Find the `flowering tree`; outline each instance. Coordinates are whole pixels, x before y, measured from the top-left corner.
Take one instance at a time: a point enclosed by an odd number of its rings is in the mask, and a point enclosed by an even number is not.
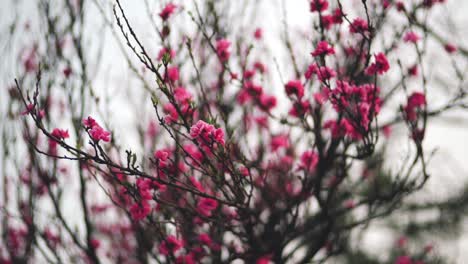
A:
[[[404,199],[423,188],[430,178],[428,164],[430,157],[423,144],[428,122],[448,111],[467,107],[464,73],[468,51],[454,44],[429,23],[434,10],[444,5],[444,0],[382,1],[309,0],[296,3],[308,8],[311,24],[307,32],[296,33],[285,21],[280,32],[255,26],[255,16],[262,13],[262,1],[196,1],[192,3],[170,2],[155,6],[144,0],[153,37],[149,42],[129,16],[123,1],[69,1],[65,1],[39,1],[37,9],[40,33],[20,51],[21,70],[8,92],[8,111],[10,120],[3,133],[3,190],[1,224],[0,263],[52,262],[58,263],[302,263],[337,261],[348,263],[440,263],[440,259],[424,244],[412,251],[407,245],[407,237],[402,237],[392,251],[378,258],[356,245],[356,234],[366,231],[372,222],[391,218],[394,213],[415,214],[424,209],[452,209],[453,218],[447,218],[447,225],[460,223],[460,209],[466,202],[453,204],[451,200],[422,204]],[[123,98],[102,91],[101,62],[105,52],[103,36],[87,22],[96,14],[121,51],[133,83]],[[386,152],[394,127],[405,127],[409,146],[404,161],[398,160]],[[434,53],[446,57],[451,84],[434,82],[432,75]],[[398,232],[420,234],[430,223],[412,222]],[[273,36],[285,55],[282,59],[272,52],[268,36]],[[128,116],[135,121],[128,128],[116,125],[115,120]],[[431,92],[444,94],[443,101],[431,106]],[[465,199],[465,191],[454,200]],[[30,24],[25,32],[34,32]]]

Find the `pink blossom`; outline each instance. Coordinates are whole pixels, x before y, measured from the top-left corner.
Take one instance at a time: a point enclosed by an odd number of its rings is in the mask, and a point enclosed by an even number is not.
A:
[[[353,20],[353,21],[349,26],[349,31],[352,33],[364,33],[369,30],[367,21],[361,18],[357,18]]]
[[[304,152],[303,152],[300,158],[300,164],[299,168],[302,169],[309,171],[314,170],[318,163],[319,159],[318,153],[312,150],[308,150]]]
[[[333,23],[337,24],[341,24],[343,21],[343,17],[344,15],[340,8],[336,8],[333,12],[332,19],[333,17]]]
[[[51,135],[60,140],[62,140],[70,137],[69,136],[68,130],[66,130],[55,128],[51,133]]]
[[[159,246],[159,251],[161,254],[166,256],[170,254],[174,254],[183,247],[184,243],[183,241],[178,239],[174,236],[173,235],[169,235]]]
[[[272,95],[262,94],[259,99],[260,108],[263,110],[267,112],[271,111],[277,104],[277,100],[275,96]]]
[[[271,260],[271,256],[269,255],[265,255],[267,256],[263,256],[259,258],[256,260],[255,264],[267,264],[271,263],[270,260]]]
[[[323,28],[327,29],[327,30],[331,28],[331,27],[334,23],[334,17],[331,15],[326,15],[322,14],[321,19],[321,21]]]
[[[406,42],[417,43],[421,38],[418,34],[413,31],[408,31],[410,32],[407,32],[404,36],[403,40]]]
[[[202,197],[199,201],[197,205],[197,212],[201,214],[202,216],[207,217],[211,217],[212,213],[212,211],[216,209],[218,207],[218,203],[215,199]]]
[[[203,233],[199,235],[198,236],[198,241],[199,241],[203,244],[209,246],[211,245],[213,241],[212,240],[209,234]]]
[[[408,71],[409,75],[413,76],[417,76],[418,74],[418,65],[416,64],[414,65],[411,67],[410,67]]]
[[[208,144],[213,143],[211,142],[218,143],[222,145],[224,145],[225,144],[224,139],[224,131],[220,128],[216,129],[213,125],[207,123],[201,120],[199,120],[196,124],[191,127],[190,132],[191,137],[201,144],[206,146]]]
[[[60,236],[57,234],[53,232],[48,228],[45,228],[44,232],[44,236],[46,237],[48,243],[54,248],[60,243]],[[0,262],[1,264],[1,260]]]
[[[388,138],[391,136],[392,130],[391,126],[389,125],[384,125],[386,126],[382,127],[382,131],[385,137]]]
[[[310,5],[310,11],[313,12],[317,11],[320,12],[327,10],[327,9],[329,5],[328,0],[311,0]]]
[[[417,119],[417,115],[416,110],[421,108],[426,105],[426,99],[424,94],[420,92],[415,92],[409,96],[407,104],[404,108],[405,113],[407,120],[411,121],[415,121]]]
[[[230,51],[231,42],[225,39],[221,39],[217,41],[216,46],[216,51],[218,55],[221,62],[226,62],[229,58],[231,54]]]
[[[167,77],[169,81],[174,83],[175,82],[179,80],[179,70],[177,66],[172,66],[174,67],[169,67],[167,70]]]
[[[351,209],[355,207],[356,205],[357,204],[353,201],[355,200],[349,199],[345,201],[344,200],[343,206],[347,209]]]
[[[99,125],[95,125],[89,132],[90,135],[93,140],[97,142],[100,140],[102,140],[105,142],[109,142],[110,140],[110,132],[106,131],[101,127]]]
[[[157,59],[160,60],[162,60],[165,55],[167,54],[171,60],[174,59],[174,58],[176,55],[175,51],[171,49],[169,49],[165,47],[163,48],[159,51]]]
[[[289,147],[289,137],[286,135],[284,134],[283,134],[272,137],[270,142],[270,146],[272,151],[275,152],[279,149],[281,148],[285,148]]]
[[[333,69],[326,66],[321,66],[317,71],[317,76],[319,80],[323,82],[331,79],[335,77],[336,77],[336,73]]]
[[[91,128],[97,125],[98,125],[95,119],[94,119],[90,116],[82,120],[84,126],[87,128]]]
[[[300,99],[301,98],[304,96],[304,88],[300,80],[291,80],[285,85],[285,89],[286,93],[288,96],[295,95]]]
[[[444,47],[446,51],[450,54],[455,53],[458,49],[456,45],[450,43],[446,43]]]
[[[151,210],[151,208],[148,202],[146,201],[141,201],[143,202],[139,203],[138,202],[132,205],[130,209],[130,213],[133,220],[138,221],[143,219],[147,216],[148,216]]]
[[[179,119],[179,115],[176,108],[175,107],[172,103],[168,103],[163,106],[163,110],[166,115],[167,113],[167,115],[164,119],[165,122],[169,124],[175,122]]]
[[[182,103],[186,103],[192,100],[192,95],[188,90],[183,87],[179,87],[174,90],[174,97],[177,102]]]
[[[395,264],[411,264],[413,263],[410,257],[405,255],[404,256],[400,256],[396,259]]]
[[[295,117],[300,117],[307,113],[310,109],[310,105],[309,101],[305,100],[301,101],[294,102],[293,107],[290,109],[289,114]]]
[[[317,92],[313,94],[313,97],[316,103],[320,105],[323,105],[326,101],[328,97],[324,92]]]
[[[63,69],[63,73],[65,77],[65,78],[69,78],[69,77],[72,73],[72,69],[69,67],[65,67],[67,68]]]
[[[263,36],[263,30],[260,28],[256,28],[255,33],[254,31],[254,35],[255,39],[260,40]]]
[[[329,45],[330,44],[326,41],[320,41],[317,45],[316,49],[311,53],[313,57],[322,56],[323,56],[335,54],[335,51],[333,47]]]
[[[376,73],[380,75],[388,71],[390,67],[390,66],[386,57],[384,53],[379,53],[374,56],[375,58],[375,62],[370,65],[365,71],[367,75],[372,75],[376,74]]]
[[[101,243],[100,242],[98,239],[94,238],[93,237],[90,241],[90,244],[92,248],[97,249],[99,248]]]
[[[172,3],[168,3],[159,14],[160,17],[165,21],[174,13],[177,6],[171,2]]]
[[[26,115],[33,112],[34,110],[34,104],[31,103],[26,106],[26,110],[22,112],[21,111],[21,115]]]
[[[316,64],[310,64],[306,72],[305,73],[305,77],[306,79],[310,79],[312,76],[312,75],[317,73],[318,69],[318,68]]]
[[[261,73],[265,73],[267,69],[267,67],[262,63],[258,61],[257,60],[254,64],[254,68],[260,72]]]
[[[191,251],[191,253],[184,255],[178,256],[175,263],[178,264],[195,264],[197,263],[196,258],[195,258],[193,253]]]

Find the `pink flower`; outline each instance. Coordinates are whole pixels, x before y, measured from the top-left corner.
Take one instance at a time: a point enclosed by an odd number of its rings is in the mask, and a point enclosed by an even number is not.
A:
[[[412,261],[410,257],[405,255],[404,256],[400,256],[396,259],[395,264],[412,264]]]
[[[161,254],[166,256],[170,254],[174,254],[183,247],[184,244],[182,240],[177,239],[175,236],[171,235],[169,235],[159,246],[159,251]]]
[[[418,74],[418,65],[417,64],[413,65],[413,66],[409,68],[408,73],[412,76],[417,76]]]
[[[96,120],[89,116],[82,121],[84,126],[85,126],[86,130],[90,130],[88,132],[90,136],[94,141],[99,142],[97,141],[102,140],[109,143],[110,139],[110,132],[104,130],[96,121]]]
[[[335,54],[335,51],[333,47],[329,45],[330,44],[326,41],[320,41],[317,46],[316,49],[310,54],[315,57],[325,55],[323,56]]]
[[[93,237],[90,241],[90,244],[92,248],[97,249],[99,248],[101,243],[100,242],[98,239],[94,238]]]
[[[203,233],[198,236],[198,241],[203,244],[209,246],[212,244],[212,240],[209,234]]]
[[[300,164],[299,168],[302,169],[309,171],[314,170],[317,164],[318,164],[319,158],[318,154],[314,151],[312,150],[308,150],[304,152],[303,153],[300,158]]]
[[[176,108],[175,107],[172,103],[168,103],[163,106],[163,110],[166,115],[167,113],[167,115],[164,119],[165,122],[169,124],[174,122],[178,120],[179,116],[179,115]]]
[[[213,125],[207,123],[201,120],[199,120],[195,125],[191,127],[190,132],[191,137],[201,144],[205,146],[213,142],[216,143],[223,145],[225,144],[224,139],[224,133],[222,129],[220,128],[216,129]]]
[[[364,33],[369,30],[367,21],[361,18],[357,18],[353,20],[349,27],[349,31],[352,33]]]
[[[310,105],[309,101],[305,100],[301,101],[298,101],[294,103],[292,108],[290,109],[289,114],[295,117],[300,117],[309,112],[310,106]]]
[[[425,105],[426,105],[426,98],[424,93],[418,92],[413,92],[408,99],[408,106],[413,108],[417,107],[421,107]]]
[[[182,103],[186,103],[192,99],[192,95],[188,90],[183,87],[179,87],[174,90],[174,97],[177,102]]]
[[[271,256],[269,255],[265,255],[267,256],[263,256],[259,258],[256,260],[255,264],[267,264],[271,263],[270,260],[271,260]]]
[[[255,32],[254,33],[254,38],[258,40],[260,40],[263,36],[263,30],[260,28],[256,28]]]
[[[198,149],[195,145],[191,144],[188,144],[183,146],[184,151],[188,153],[188,157],[194,160],[199,162],[202,161],[203,157],[203,155]]]
[[[404,36],[403,40],[406,42],[417,43],[421,38],[418,34],[412,31],[408,31],[410,32],[407,32]]]
[[[450,54],[455,53],[458,49],[456,45],[450,43],[446,43],[444,47],[446,51]]]
[[[344,200],[343,206],[347,209],[351,209],[355,207],[356,205],[357,204],[353,201],[355,200],[349,199],[345,201]]]
[[[147,132],[148,137],[153,138],[156,136],[159,130],[158,125],[155,121],[151,121],[148,123]]]
[[[382,127],[382,132],[386,138],[389,138],[391,136],[392,130],[391,126],[389,125],[384,125],[386,126]]]
[[[306,72],[305,73],[305,77],[306,79],[310,79],[312,76],[312,75],[317,73],[318,69],[318,68],[316,64],[310,64]]]
[[[165,21],[176,11],[174,10],[178,7],[176,5],[172,3],[168,3],[159,14],[160,17]]]
[[[191,127],[190,132],[191,137],[195,139],[196,138],[203,136],[209,135],[212,131],[214,128],[213,126],[207,123],[202,120],[199,120],[195,125]]]
[[[34,72],[37,70],[38,66],[37,57],[36,53],[37,47],[33,47],[29,52],[23,62],[23,65],[27,73]]]
[[[272,95],[262,94],[261,94],[259,99],[260,107],[262,110],[268,112],[275,107],[277,103],[276,98],[276,97]]]
[[[169,81],[174,83],[175,82],[179,80],[179,72],[178,67],[174,66],[173,67],[169,67],[167,70],[167,77]]]
[[[102,140],[106,142],[109,142],[110,140],[110,132],[106,131],[101,127],[99,125],[95,125],[89,132],[90,135],[93,140],[97,142],[100,140]]]
[[[331,28],[331,27],[334,23],[334,17],[331,15],[323,15],[322,13],[321,20],[323,28],[327,29],[327,30]]]
[[[213,211],[218,207],[218,203],[215,199],[202,197],[199,201],[197,205],[197,212],[201,214],[202,216],[207,217],[211,217]]]
[[[60,140],[62,140],[70,137],[69,136],[68,130],[66,130],[55,128],[51,133],[51,135]]]
[[[138,221],[143,219],[147,216],[148,216],[151,210],[151,208],[148,202],[147,201],[143,201],[140,203],[136,203],[131,206],[130,211],[131,216],[133,220]]]
[[[313,97],[315,101],[317,104],[322,105],[327,101],[328,96],[323,92],[317,92],[313,94]]]
[[[286,93],[288,96],[295,95],[300,99],[301,98],[304,96],[304,88],[300,80],[291,80],[285,85],[285,89]]]
[[[283,134],[279,135],[272,137],[270,144],[271,150],[274,152],[281,148],[285,148],[289,147],[289,139],[287,135]]]
[[[201,192],[205,192],[205,188],[203,186],[196,178],[192,176],[193,177],[189,177],[189,180],[190,182],[193,186],[194,187]]]
[[[317,11],[320,12],[324,11],[328,8],[329,4],[327,0],[311,0],[310,7],[310,11],[313,12]]]
[[[326,66],[321,66],[317,71],[317,76],[319,80],[323,82],[331,79],[332,78],[336,77],[336,73],[333,69]]]
[[[372,75],[376,74],[376,73],[380,75],[388,71],[390,67],[390,66],[386,57],[384,53],[379,53],[374,56],[375,58],[375,62],[370,65],[366,70],[365,73],[368,75]]]
[[[84,126],[87,128],[91,128],[97,125],[98,125],[95,119],[94,119],[90,116],[82,120]]]
[[[182,255],[177,257],[175,263],[178,264],[196,264],[197,262],[195,257],[193,256],[196,255],[192,252],[186,255]]]
[[[63,75],[64,73],[65,78],[69,78],[69,77],[72,73],[72,69],[70,67],[66,67],[63,71]]]
[[[57,234],[52,232],[49,228],[45,228],[44,232],[44,236],[45,236],[48,242],[51,246],[55,248],[60,242],[60,236]]]
[[[21,115],[26,115],[33,112],[34,110],[34,104],[31,103],[26,106],[26,110],[22,112],[21,111]]]
[[[410,121],[416,121],[417,117],[417,115],[416,110],[421,108],[426,105],[426,99],[424,94],[420,92],[414,92],[409,96],[407,104],[404,108],[406,119]]]
[[[166,55],[167,54],[171,60],[174,59],[174,58],[176,54],[174,50],[170,49],[163,47],[165,48],[163,48],[159,51],[157,59],[159,60],[163,59],[164,55]]]
[[[267,69],[265,65],[262,63],[258,61],[257,60],[254,64],[254,68],[260,72],[261,73],[265,73]]]
[[[344,15],[340,8],[336,8],[333,12],[332,19],[333,17],[333,23],[337,24],[341,24],[343,21],[343,17]]]
[[[154,158],[155,158],[159,165],[159,166],[163,168],[167,166],[166,160],[167,161],[169,159],[170,153],[168,150],[157,150],[154,154]]]
[[[227,40],[225,39],[221,39],[217,41],[216,46],[216,51],[218,55],[221,62],[226,62],[229,58],[231,54],[230,51],[230,47],[231,43]]]

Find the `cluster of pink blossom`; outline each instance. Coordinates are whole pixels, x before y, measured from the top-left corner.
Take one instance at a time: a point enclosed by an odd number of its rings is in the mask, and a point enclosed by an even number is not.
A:
[[[110,137],[111,133],[103,129],[91,116],[87,117],[88,118],[83,119],[83,124],[85,127],[90,136],[93,141],[98,142],[101,140],[105,142],[110,142]]]

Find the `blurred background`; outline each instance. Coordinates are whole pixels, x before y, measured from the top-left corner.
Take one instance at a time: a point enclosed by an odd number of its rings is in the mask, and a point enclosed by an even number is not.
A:
[[[127,59],[119,43],[123,43],[121,36],[112,31],[116,29],[112,11],[112,1],[94,0],[88,2],[86,9],[87,22],[85,29],[88,44],[84,49],[88,57],[100,57],[100,63],[93,65],[89,65],[92,76],[92,85],[96,93],[109,103],[99,104],[103,107],[90,109],[89,115],[109,116],[109,126],[118,131],[126,131],[116,135],[123,146],[134,147],[139,144],[133,138],[137,131],[130,129],[139,118],[147,118],[151,113],[151,101],[140,96],[134,87],[139,83],[128,69]],[[430,200],[441,200],[465,189],[468,183],[468,116],[466,112],[453,111],[429,122],[424,145],[433,155],[429,170],[432,177],[424,189],[411,198],[419,201]],[[22,71],[21,60],[25,50],[44,35],[44,22],[39,16],[36,5],[41,0],[0,0],[0,120],[1,131],[9,131],[13,133],[16,126],[6,121],[8,90]],[[274,60],[283,61],[288,52],[276,40],[281,34],[286,21],[293,35],[306,35],[310,30],[310,14],[307,0],[257,0],[259,13],[249,9],[240,12],[245,1],[232,2],[232,16],[242,20],[241,15],[254,17],[256,24],[252,26],[263,28],[271,57],[267,59],[271,69],[275,68]],[[434,10],[433,21],[428,21],[434,30],[448,39],[453,39],[461,47],[468,48],[468,1],[460,0],[448,0],[446,4]],[[160,47],[152,42],[156,38],[151,26],[150,16],[156,16],[164,1],[146,0],[122,1],[128,17],[137,33],[151,53],[156,54]],[[460,228],[452,232],[448,231],[444,234],[434,230],[434,236],[427,238],[436,245],[436,249],[444,255],[452,257],[455,263],[468,263],[468,219],[466,214],[460,221]],[[376,223],[362,239],[361,244],[377,255],[386,251],[393,246],[398,237],[390,228]],[[439,52],[427,55],[432,58],[428,63],[432,83],[443,83],[448,90],[453,83],[447,71],[452,70],[448,58]],[[394,128],[394,135],[391,139],[389,152],[397,158],[402,158],[407,148],[407,130],[403,126]],[[308,56],[311,48],[309,43],[293,43],[298,56]],[[278,74],[272,81],[269,90],[278,95],[282,95],[283,85]],[[428,94],[429,105],[437,105],[444,101],[444,92]],[[189,19],[181,19],[177,26],[188,31],[197,30]],[[289,66],[279,63],[278,70],[287,80],[292,73]],[[180,1],[175,2],[184,7],[181,13],[191,9],[192,1]],[[396,225],[409,221],[404,214],[395,216]],[[421,218],[445,217],[433,212],[420,214]],[[138,106],[142,104],[140,116],[129,110]],[[0,163],[0,171],[8,170],[7,164]],[[361,0],[350,0],[345,4],[350,5]],[[465,65],[461,65],[461,69],[466,69],[466,59]],[[431,46],[431,42],[427,52],[431,53]],[[280,107],[277,111],[287,111]],[[74,213],[71,208],[70,215]]]

